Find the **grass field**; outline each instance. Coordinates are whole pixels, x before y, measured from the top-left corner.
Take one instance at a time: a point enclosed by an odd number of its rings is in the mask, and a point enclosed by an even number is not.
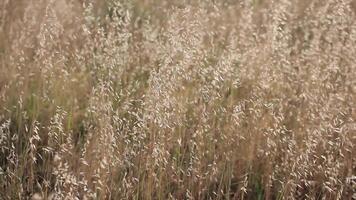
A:
[[[347,200],[356,198],[356,0],[181,0],[177,1],[151,0],[0,0],[0,200],[15,199],[66,199],[138,199],[221,199],[251,200],[294,199]]]

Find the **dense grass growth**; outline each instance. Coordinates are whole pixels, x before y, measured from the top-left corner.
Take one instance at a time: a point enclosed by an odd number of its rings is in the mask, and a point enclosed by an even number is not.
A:
[[[355,199],[356,155],[356,2],[351,0],[196,0],[192,1],[136,0],[0,0],[0,199],[242,199]]]

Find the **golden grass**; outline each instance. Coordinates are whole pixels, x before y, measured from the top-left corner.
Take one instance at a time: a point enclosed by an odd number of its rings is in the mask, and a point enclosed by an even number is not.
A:
[[[247,199],[350,199],[355,198],[356,87],[356,33],[355,0],[320,0],[302,1],[276,0],[210,1],[206,0],[186,1],[164,1],[142,0],[125,1],[65,0],[2,0],[0,4],[0,199]]]

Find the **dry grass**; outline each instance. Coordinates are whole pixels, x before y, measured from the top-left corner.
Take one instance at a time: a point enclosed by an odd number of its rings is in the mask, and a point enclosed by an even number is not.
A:
[[[356,2],[351,0],[231,0],[219,1],[201,0],[189,1],[137,0],[125,1],[105,0],[1,0],[0,8],[0,199],[246,199],[356,199],[356,155]]]

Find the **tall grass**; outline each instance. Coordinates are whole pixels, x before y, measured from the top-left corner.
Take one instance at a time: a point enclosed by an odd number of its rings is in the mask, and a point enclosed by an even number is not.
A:
[[[1,0],[0,5],[0,199],[252,199],[355,199],[356,151],[356,3],[351,0],[257,0],[221,1],[199,0],[192,1],[116,0]]]

